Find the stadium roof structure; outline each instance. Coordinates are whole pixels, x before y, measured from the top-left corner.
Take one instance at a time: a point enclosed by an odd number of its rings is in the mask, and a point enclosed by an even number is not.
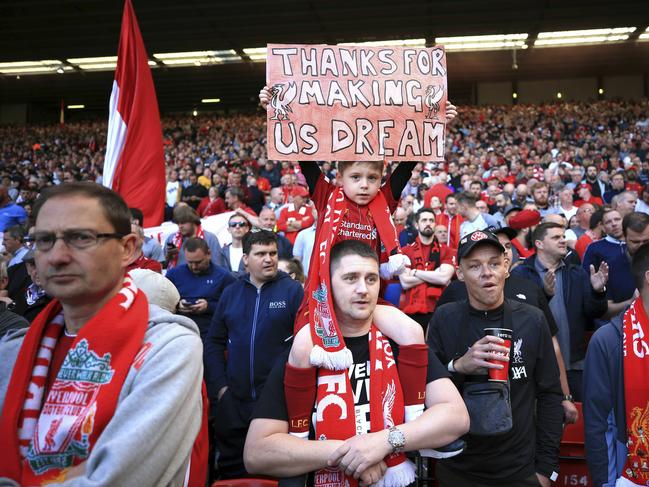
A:
[[[450,90],[455,102],[469,101],[476,81],[493,81],[568,78],[636,74],[649,75],[649,3],[645,0],[548,0],[526,1],[502,0],[402,0],[330,0],[312,1],[290,0],[239,0],[226,2],[211,0],[133,0],[153,71],[160,107],[163,112],[184,111],[207,107],[200,100],[219,99],[222,108],[253,106],[266,76],[263,49],[267,43],[325,44],[404,41],[430,46],[440,42],[447,46]],[[0,3],[0,104],[19,103],[57,107],[62,99],[71,104],[83,104],[88,109],[107,110],[118,43],[123,2],[116,0],[5,0]]]

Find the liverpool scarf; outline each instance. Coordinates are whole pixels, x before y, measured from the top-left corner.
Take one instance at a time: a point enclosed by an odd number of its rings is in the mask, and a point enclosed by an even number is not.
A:
[[[402,298],[404,301],[401,309],[405,314],[426,313],[432,312],[434,310],[429,310],[427,297],[430,295],[440,297],[442,290],[440,287],[432,286],[427,283],[422,283],[405,291]],[[440,246],[436,238],[434,238],[429,250],[428,255],[423,255],[424,245],[423,247],[419,235],[411,246],[412,253],[409,256],[413,254],[415,259],[411,258],[411,268],[424,271],[437,269],[440,265]]]
[[[352,362],[351,352],[346,348],[333,311],[333,303],[331,294],[330,257],[331,248],[336,241],[339,229],[347,208],[348,201],[342,189],[338,186],[329,196],[323,220],[316,234],[313,257],[310,266],[310,277],[305,286],[305,298],[308,304],[309,323],[312,325],[311,334],[314,345],[310,358],[312,365],[333,370],[344,370],[351,366]],[[380,191],[368,205],[379,234],[379,238],[388,256],[400,251],[398,239],[384,194]]]
[[[649,389],[647,385],[649,381],[649,319],[640,296],[631,305],[624,314],[623,321],[623,361],[624,385],[628,454],[626,463],[621,476],[632,483],[626,485],[646,485],[649,478]]]
[[[37,316],[26,335],[15,364],[6,399],[0,420],[0,449],[4,457],[0,465],[0,477],[7,477],[25,486],[41,485],[66,480],[72,468],[87,459],[101,433],[113,416],[124,381],[142,345],[148,321],[148,304],[145,296],[127,275],[120,291],[94,316],[83,326],[74,340],[54,381],[45,395],[45,387],[53,352],[64,326],[61,304],[55,299]]]
[[[369,392],[371,433],[404,423],[405,414],[404,398],[394,358],[389,342],[373,324],[369,333],[370,365],[370,381]],[[332,439],[345,440],[354,436],[364,418],[357,417],[355,410],[353,393],[347,370],[333,371],[321,368],[318,372],[315,433],[317,439]],[[404,487],[415,481],[415,467],[402,453],[394,453],[385,458],[388,468],[380,484],[385,487]],[[314,480],[315,487],[358,487],[358,481],[352,477],[345,476],[344,472],[333,467],[319,470],[315,473]]]
[[[181,232],[179,230],[173,237],[172,242],[178,251],[172,259],[167,268],[175,267],[177,265],[179,256],[182,249],[184,238]],[[198,238],[204,239],[204,231],[201,225],[198,225],[195,237]]]

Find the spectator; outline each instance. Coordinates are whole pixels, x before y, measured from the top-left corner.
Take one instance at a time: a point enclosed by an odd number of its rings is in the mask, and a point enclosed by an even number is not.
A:
[[[254,216],[257,216],[253,209],[245,204],[244,199],[244,192],[240,187],[236,186],[231,186],[226,189],[225,195],[225,202],[228,209],[232,211],[236,211],[237,209],[241,209],[246,212]]]
[[[558,213],[558,210],[549,204],[549,185],[544,182],[537,182],[531,189],[533,200],[536,205],[539,212],[542,218],[550,214]]]
[[[608,185],[603,181],[601,179],[598,174],[598,168],[594,165],[590,165],[586,167],[584,183],[588,184],[591,193],[593,197],[601,199],[605,192],[610,189]],[[602,205],[604,203],[599,203]]]
[[[298,307],[303,297],[303,287],[283,272],[278,272],[277,239],[273,232],[262,230],[246,234],[244,241],[244,261],[249,273],[238,277],[223,293],[213,317],[206,347],[207,374],[206,381],[214,415],[219,415],[215,425],[215,441],[219,451],[218,466],[222,478],[234,478],[246,475],[243,460],[243,446],[254,406],[262,391],[276,357],[289,348]],[[227,350],[228,356],[227,363],[224,355]]]
[[[589,203],[584,203],[578,207],[578,211],[576,213],[576,217],[578,222],[578,226],[572,228],[578,238],[582,236],[590,227],[590,220],[591,216],[595,211],[595,206]]]
[[[270,194],[270,200],[267,205],[275,212],[277,219],[281,210],[285,203],[285,197],[283,189],[280,187],[272,187]]]
[[[29,250],[25,243],[25,231],[23,227],[18,225],[7,228],[3,235],[3,245],[8,258],[8,267],[11,267],[21,263],[25,255]]]
[[[154,238],[144,235],[142,245],[142,250],[144,257],[163,263],[165,259],[165,255],[159,242]],[[132,218],[131,222],[142,228],[144,219],[142,211],[137,208],[129,208]]]
[[[185,205],[178,205],[174,210],[173,215],[174,221],[178,226],[178,231],[174,234],[169,235],[165,242],[166,261],[169,269],[186,263],[183,246],[185,240],[192,237],[196,237],[204,239],[207,243],[209,247],[213,262],[218,265],[219,264],[218,257],[221,252],[221,247],[217,238],[214,234],[203,229],[201,225],[201,220],[193,209]]]
[[[138,224],[132,223],[131,226],[131,231],[135,236],[135,248],[132,262],[128,263],[127,270],[128,271],[138,268],[151,270],[155,272],[162,273],[162,265],[157,261],[146,257],[143,252],[144,234],[143,229]]]
[[[600,240],[604,235],[604,230],[602,224],[603,210],[598,210],[591,214],[589,229],[580,237],[579,237],[575,246],[575,250],[582,261],[587,248],[592,242]]]
[[[203,218],[223,213],[227,211],[226,209],[224,200],[218,196],[218,189],[213,186],[208,189],[208,193],[206,197],[202,199],[197,209],[197,213]]]
[[[440,242],[445,243],[451,248],[456,249],[460,238],[460,229],[464,219],[458,212],[458,204],[457,197],[453,194],[448,194],[445,199],[445,207],[444,212],[436,217],[436,224],[442,225],[446,226],[448,235],[448,242]]]
[[[174,208],[179,201],[182,193],[182,185],[178,179],[178,171],[174,169],[169,171],[167,178],[167,183],[165,201],[165,220],[171,220]]]
[[[649,184],[644,189],[641,194],[641,198],[637,200],[635,211],[641,212],[649,214]]]
[[[584,410],[586,455],[590,474],[594,485],[640,485],[648,480],[646,458],[641,449],[645,441],[644,423],[642,417],[647,408],[648,396],[646,377],[646,366],[643,360],[647,347],[642,335],[638,335],[638,330],[648,329],[647,312],[649,305],[649,245],[645,244],[635,250],[631,266],[634,282],[640,294],[624,312],[617,315],[610,322],[596,331],[589,344],[584,379]]]
[[[300,260],[295,257],[290,258],[280,258],[278,262],[278,269],[286,273],[294,280],[298,282],[303,286],[305,281],[305,276],[304,269],[302,265]]]
[[[504,218],[507,208],[511,206],[511,197],[507,193],[501,192],[494,197],[495,203],[493,208],[494,212],[493,216],[496,220],[498,224],[498,227],[502,227],[506,226]]]
[[[568,263],[564,260],[568,252],[565,237],[565,228],[558,223],[543,223],[534,230],[533,238],[536,254],[526,259],[524,263],[513,270],[514,274],[531,280],[544,290],[548,297],[551,310],[559,330],[558,339],[567,373],[568,383],[575,400],[581,401],[582,381],[585,353],[585,331],[592,328],[592,320],[599,318],[606,312],[607,307],[605,294],[609,268],[606,262],[599,264],[597,273],[593,267],[589,268],[590,275],[578,265]]]
[[[56,300],[32,322],[28,333],[15,333],[1,342],[0,401],[3,405],[0,427],[4,458],[0,466],[0,477],[11,479],[15,485],[27,478],[35,485],[67,477],[69,482],[82,484],[127,485],[137,478],[154,479],[163,485],[183,486],[188,475],[192,486],[205,482],[205,458],[191,457],[194,442],[203,438],[201,390],[201,346],[196,327],[192,321],[148,305],[144,295],[124,273],[133,253],[134,237],[130,232],[130,213],[125,203],[116,193],[93,183],[69,183],[54,187],[43,195],[36,206],[34,240],[36,269],[44,287]],[[92,391],[81,408],[79,394],[56,394],[49,391],[78,390]],[[42,357],[50,356],[43,347],[44,337],[49,337],[52,358],[43,362]],[[58,426],[57,435],[37,435],[37,431],[47,431],[53,424]],[[32,462],[22,461],[21,444],[28,448]],[[21,417],[28,413],[34,420],[17,429]],[[34,401],[25,403],[28,389],[37,392]],[[34,380],[44,383],[46,387],[27,387]],[[50,461],[55,452],[65,463]],[[137,447],[132,447],[135,430],[137,434]],[[6,393],[11,378],[12,394]],[[111,387],[98,387],[109,382]]]
[[[31,282],[23,295],[14,302],[13,311],[26,319],[30,324],[52,299],[47,293],[41,284],[35,264],[34,250],[30,250],[24,257],[24,263]]]
[[[574,404],[568,382],[560,347],[557,338],[558,328],[549,306],[544,290],[532,281],[512,273],[513,264],[517,262],[513,253],[514,249],[511,242],[516,235],[515,231],[507,227],[491,229],[505,250],[505,264],[509,272],[504,284],[504,294],[505,298],[528,304],[541,310],[546,319],[559,369],[561,387],[564,397],[562,403],[564,411],[564,422],[569,423],[575,423],[578,418],[578,412]],[[466,284],[462,281],[455,279],[446,287],[438,301],[437,306],[440,307],[448,303],[463,301],[468,299]]]
[[[564,235],[569,248],[568,251],[570,255],[575,246],[578,239],[576,235],[572,229],[568,228],[568,222],[563,214],[556,213],[552,213],[543,218],[543,223],[555,223],[561,225],[565,231]],[[581,263],[581,259],[579,261],[575,263]]]
[[[605,208],[602,219],[602,224],[606,236],[602,239],[589,245],[584,255],[583,266],[587,273],[592,264],[597,269],[604,260],[610,269],[609,282],[607,288],[608,310],[605,318],[610,318],[618,314],[629,305],[635,288],[632,277],[626,244],[624,238],[621,214],[616,210]]]
[[[198,182],[196,174],[192,171],[190,172],[188,178],[190,184],[183,188],[181,195],[181,201],[189,206],[196,211],[202,199],[208,196],[208,190]]]
[[[259,171],[259,176],[266,178],[269,182],[272,188],[280,187],[281,181],[281,173],[278,166],[275,162],[268,160],[260,161],[260,164],[263,163],[263,168]]]
[[[603,206],[603,202],[600,197],[592,195],[592,186],[587,183],[581,183],[577,188],[579,199],[575,202],[575,206],[579,207],[585,203],[589,203],[593,205]]]
[[[284,233],[287,238],[293,245],[298,232],[311,226],[315,221],[313,217],[312,208],[306,204],[309,196],[308,190],[302,186],[295,186],[291,192],[292,202],[285,206],[281,211],[277,223],[278,230]]]
[[[503,247],[493,234],[482,231],[476,231],[462,238],[458,251],[458,278],[466,283],[469,301],[450,303],[438,308],[429,327],[427,342],[442,363],[446,363],[456,385],[461,389],[478,374],[484,374],[487,368],[502,368],[486,359],[506,361],[511,349],[504,347],[502,339],[484,334],[484,328],[498,327],[512,329],[512,343],[518,343],[518,353],[512,354],[509,370],[510,395],[514,427],[508,432],[494,436],[466,435],[467,447],[462,455],[440,461],[437,465],[437,477],[442,487],[458,487],[490,484],[499,485],[541,485],[548,487],[558,468],[559,445],[562,432],[562,413],[559,374],[545,318],[539,310],[525,304],[504,299],[503,289],[507,273]]]
[[[308,276],[310,265],[311,257],[315,242],[316,230],[316,222],[314,222],[312,226],[299,232],[296,238],[293,248],[293,255],[298,259],[299,259],[303,267],[305,276]],[[317,211],[313,207],[314,221],[317,220]]]
[[[473,193],[461,193],[456,196],[456,198],[458,205],[458,213],[464,220],[460,227],[460,239],[472,232],[478,230],[482,230],[492,226],[497,226],[497,222],[491,215],[483,213],[476,207],[476,202],[478,201],[478,197]]]
[[[611,204],[613,197],[625,191],[625,176],[623,172],[616,172],[611,178],[611,188],[603,194],[602,198],[606,204]]]
[[[559,206],[558,211],[564,215],[568,221],[578,212],[578,208],[574,204],[574,192],[572,188],[567,185],[558,191]]]
[[[178,306],[178,313],[191,319],[198,325],[202,341],[205,342],[211,321],[221,295],[226,287],[236,280],[231,274],[213,263],[210,249],[206,241],[200,238],[193,237],[186,240],[183,244],[183,248],[186,258],[185,264],[177,266],[167,272],[166,277],[172,282],[179,292],[181,300]]]
[[[630,257],[633,257],[640,246],[649,241],[649,215],[638,212],[634,212],[624,217],[623,222],[623,232],[624,234],[628,252]]]
[[[435,217],[430,208],[422,208],[415,214],[415,226],[419,232],[415,242],[402,249],[403,253],[410,259],[410,265],[406,272],[399,275],[399,280],[404,291],[404,295],[400,309],[421,325],[425,333],[437,301],[443,290],[449,284],[454,272],[454,252],[446,244],[442,244],[434,237]]]
[[[401,194],[402,198],[408,195],[413,195],[411,196],[417,197],[421,183],[421,172],[413,170],[410,178],[406,184]]]
[[[425,368],[413,370],[427,382],[425,394],[427,410],[416,419],[403,423],[404,412],[401,405],[409,400],[402,395],[400,383],[410,378],[412,367],[400,362],[395,350],[396,368],[389,369],[383,351],[392,356],[389,342],[381,334],[371,333],[371,340],[386,340],[379,347],[368,341],[370,329],[375,329],[372,320],[379,289],[379,270],[378,259],[372,248],[361,242],[350,240],[335,245],[332,250],[330,269],[336,318],[344,331],[344,338],[353,355],[353,366],[348,370],[333,372],[318,370],[320,381],[335,385],[326,392],[344,409],[340,421],[331,417],[328,421],[320,414],[309,440],[298,441],[288,433],[288,412],[297,405],[285,402],[283,383],[286,358],[278,362],[268,379],[266,388],[256,409],[246,443],[245,460],[250,472],[283,477],[300,475],[313,471],[325,473],[337,485],[345,485],[354,477],[359,477],[363,485],[375,484],[385,475],[384,459],[391,454],[423,448],[433,448],[450,442],[468,430],[468,421],[465,407],[457,392],[448,381],[446,372],[434,356],[430,356],[427,374]],[[397,407],[383,415],[382,394],[373,395],[369,393],[383,387],[378,381],[381,372],[393,374]],[[388,470],[391,481],[386,480],[386,485],[404,485],[414,478],[414,469],[410,469],[411,477],[398,482],[393,471]],[[391,463],[399,463],[404,476],[408,464],[404,457],[393,457]],[[315,372],[308,377],[315,387],[317,378]],[[318,398],[325,394],[325,387],[318,387]],[[310,410],[316,405],[312,402],[300,406]],[[371,350],[381,352],[369,362]],[[370,432],[371,413],[375,418]],[[308,328],[303,328],[301,333],[309,333]],[[321,435],[327,430],[326,441]],[[318,405],[325,405],[320,398]],[[380,368],[373,364],[384,364]]]
[[[437,225],[436,223],[434,230],[434,236],[436,240],[444,245],[446,245],[441,242],[445,242],[448,241],[448,231],[445,225]]]
[[[251,227],[250,223],[246,217],[239,213],[234,213],[228,220],[228,231],[232,238],[232,242],[223,247],[217,261],[219,266],[236,276],[246,272],[245,266],[245,262],[243,258],[243,237],[250,232]]]
[[[26,223],[27,219],[27,214],[23,207],[14,203],[9,196],[7,188],[4,186],[0,185],[0,232],[4,232],[9,228],[18,225],[22,225]]]
[[[440,201],[444,201],[449,195],[453,194],[453,190],[449,188],[446,181],[447,177],[446,173],[440,172],[437,177],[437,181],[425,192],[423,202],[424,206],[430,207],[430,202],[433,196],[439,197]]]
[[[534,254],[534,247],[532,239],[532,233],[541,220],[539,212],[535,210],[525,209],[508,218],[509,227],[518,232],[516,236],[511,242],[519,257],[524,259]]]
[[[293,244],[283,235],[277,232],[277,219],[274,211],[269,206],[263,207],[259,213],[259,217],[255,217],[240,209],[236,212],[243,216],[254,226],[258,228],[274,232],[277,234],[278,240],[278,250],[280,259],[290,259],[293,255]]]
[[[612,198],[611,207],[619,212],[623,219],[627,214],[634,213],[637,202],[637,196],[635,192],[624,191],[618,194]]]

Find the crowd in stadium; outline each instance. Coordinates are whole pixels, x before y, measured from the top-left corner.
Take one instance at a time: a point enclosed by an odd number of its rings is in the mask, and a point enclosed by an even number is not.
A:
[[[364,240],[379,252],[380,297],[375,317],[377,328],[392,338],[405,365],[425,339],[442,368],[427,367],[426,395],[435,378],[470,376],[484,364],[475,351],[508,353],[512,387],[513,429],[500,437],[481,437],[472,429],[466,444],[454,441],[468,429],[464,416],[448,420],[430,457],[445,458],[437,472],[442,485],[550,485],[558,470],[558,447],[564,423],[574,423],[584,414],[590,473],[598,486],[625,460],[612,465],[603,438],[610,406],[595,399],[618,386],[605,364],[610,343],[603,334],[619,331],[622,312],[649,291],[649,281],[637,272],[649,265],[649,151],[649,100],[636,101],[563,102],[540,105],[462,106],[447,126],[445,162],[350,164],[272,161],[266,155],[266,123],[263,114],[174,116],[162,118],[164,151],[167,168],[165,219],[178,224],[178,230],[160,243],[146,235],[142,212],[132,208],[129,217],[137,248],[127,268],[137,276],[152,302],[197,324],[203,346],[204,378],[210,403],[210,478],[237,478],[252,472],[289,478],[294,470],[280,467],[283,443],[259,425],[266,419],[309,421],[313,399],[307,412],[284,411],[262,389],[269,388],[288,399],[303,393],[302,385],[291,390],[290,374],[299,369],[301,346],[316,349],[318,337],[296,336],[286,370],[273,370],[274,359],[287,353],[295,322],[311,318],[302,308],[320,289],[308,279],[323,265],[313,252],[328,244],[321,232],[336,184],[343,188],[347,215],[339,229],[342,241]],[[47,187],[81,181],[101,182],[106,140],[106,123],[82,122],[62,125],[0,127],[0,230],[3,234],[4,261],[0,266],[0,334],[28,326],[51,300],[36,272],[34,248],[46,253],[62,238],[66,244],[83,248],[84,238],[96,241],[101,235],[33,234],[35,202]],[[507,350],[503,340],[478,335],[466,355],[459,354],[449,326],[465,311],[481,330],[491,322],[519,321],[544,326],[536,335],[522,331]],[[390,208],[391,218],[383,222],[369,200],[361,204],[348,193],[349,178],[375,177],[385,182],[380,198]],[[504,255],[504,271],[491,281],[471,280],[477,250]],[[364,469],[346,464],[345,452],[330,453],[365,485],[374,483],[394,465]],[[331,253],[331,280],[342,262],[367,264],[368,254],[353,246]],[[201,226],[201,218],[228,213],[227,228],[232,243],[225,244]],[[491,303],[490,290],[504,283],[504,308],[461,308],[457,303],[480,296]],[[396,455],[404,446],[398,435],[387,438]],[[395,321],[403,331],[418,323],[413,337],[390,328]],[[401,248],[386,243],[392,228]],[[544,406],[537,415],[520,413],[534,410],[534,399]],[[369,374],[354,378],[354,385],[371,380]],[[616,408],[617,424],[630,419]],[[587,349],[587,336],[600,329]],[[583,413],[573,403],[584,402]],[[296,374],[293,384],[306,380]],[[419,437],[406,427],[410,439]]]

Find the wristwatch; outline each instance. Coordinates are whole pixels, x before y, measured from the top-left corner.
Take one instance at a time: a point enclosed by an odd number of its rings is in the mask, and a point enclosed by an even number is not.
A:
[[[389,430],[388,437],[388,442],[392,448],[392,453],[397,453],[402,451],[405,445],[405,437],[402,431],[393,425]]]
[[[570,394],[566,395],[564,395],[562,400],[565,401],[575,402],[574,401],[573,396]]]

